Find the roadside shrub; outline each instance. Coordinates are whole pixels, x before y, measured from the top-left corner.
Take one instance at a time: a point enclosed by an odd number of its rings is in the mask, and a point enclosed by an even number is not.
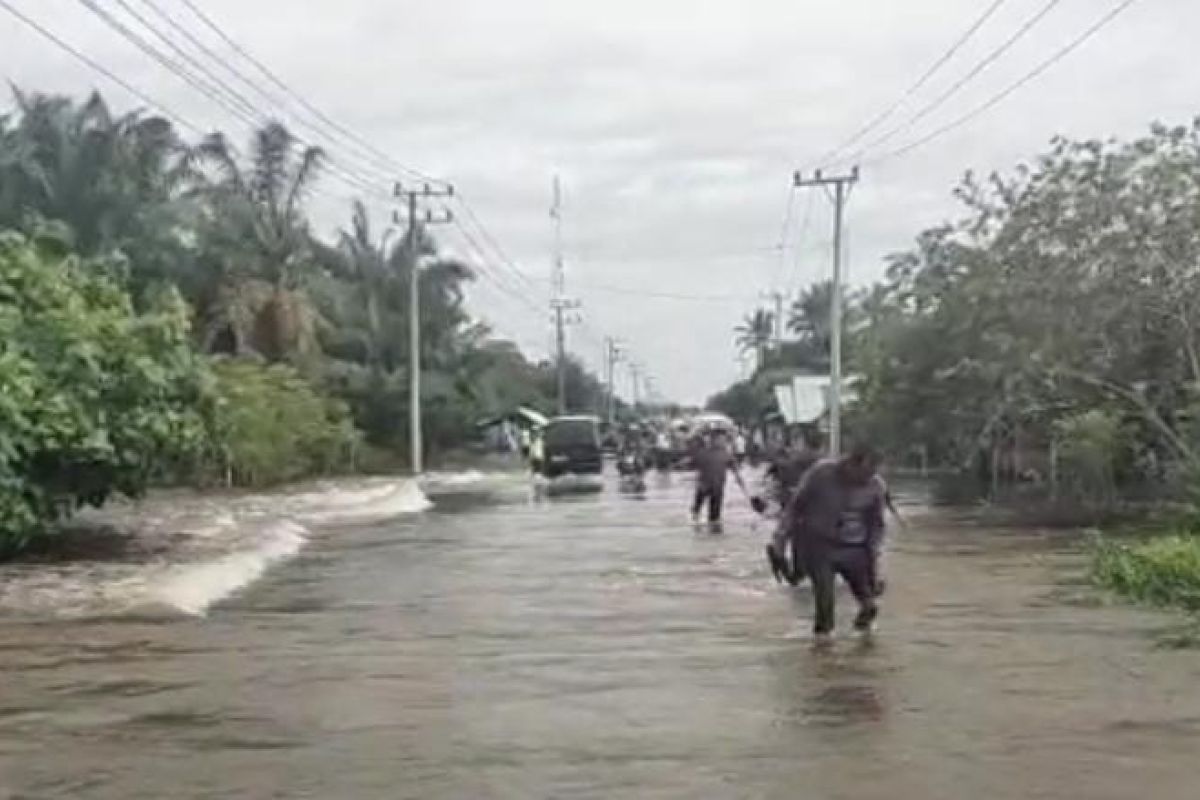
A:
[[[12,553],[83,505],[100,506],[115,492],[136,497],[163,470],[196,457],[205,446],[214,408],[211,374],[191,346],[187,308],[174,290],[157,294],[146,313],[135,313],[129,296],[107,273],[105,263],[79,260],[36,245],[13,233],[0,234],[0,554]]]
[[[1092,561],[1092,577],[1095,583],[1132,600],[1158,606],[1200,611],[1200,538],[1190,533],[1174,533],[1135,543],[1125,543],[1102,539],[1095,545]]]
[[[294,368],[282,364],[266,365],[244,360],[225,360],[214,363],[220,403],[216,418],[218,459],[230,484],[246,487],[263,487],[315,475],[327,474],[352,467],[360,438],[345,404],[322,395]]]

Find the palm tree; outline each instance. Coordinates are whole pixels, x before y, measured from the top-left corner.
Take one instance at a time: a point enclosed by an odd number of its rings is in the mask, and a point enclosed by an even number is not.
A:
[[[774,333],[774,315],[770,312],[761,308],[748,315],[735,329],[736,337],[736,343],[742,352],[755,352],[759,368],[766,364],[766,354]]]
[[[179,267],[179,205],[189,177],[186,149],[167,120],[135,112],[115,118],[100,95],[93,93],[80,105],[64,97],[25,93],[13,88],[15,114],[0,117],[0,226],[28,229],[40,219],[55,221],[69,227],[73,247],[84,254],[106,254],[121,250],[138,274],[153,272],[158,278]]]
[[[474,279],[474,272],[466,265],[453,259],[438,259],[423,267],[420,278],[420,288],[422,315],[421,334],[423,357],[426,364],[443,366],[456,359],[467,349],[471,339],[470,316],[466,311],[464,285]]]
[[[211,348],[241,352],[248,349],[274,360],[309,354],[315,350],[316,315],[301,282],[313,261],[312,241],[302,205],[326,158],[319,147],[303,146],[281,123],[271,122],[253,133],[248,159],[243,160],[220,132],[210,135],[196,148],[196,157],[211,173],[205,192],[212,207],[208,237],[218,276],[216,293],[208,310],[206,340]]]
[[[368,213],[364,203],[356,200],[353,205],[350,229],[341,231],[338,244],[344,276],[354,284],[361,306],[365,311],[367,358],[373,370],[380,371],[383,367],[382,354],[383,350],[380,302],[386,292],[389,279],[394,277],[393,267],[398,244],[389,249],[389,239],[395,229],[389,229],[377,242],[372,232]]]
[[[789,331],[797,335],[798,339],[810,345],[816,351],[825,352],[829,350],[832,329],[831,320],[831,302],[833,294],[832,280],[813,284],[804,290],[791,306],[788,327]]]

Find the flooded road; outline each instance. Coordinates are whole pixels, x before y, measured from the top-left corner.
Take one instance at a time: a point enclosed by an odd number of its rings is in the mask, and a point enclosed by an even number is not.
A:
[[[868,642],[843,632],[829,651],[811,648],[807,592],[776,588],[760,558],[764,536],[744,509],[735,508],[722,536],[695,529],[685,519],[686,482],[677,475],[669,484],[653,478],[645,500],[606,493],[536,501],[519,479],[489,478],[442,488],[432,510],[379,522],[313,522],[304,547],[200,616],[147,609],[56,616],[43,604],[0,609],[0,798],[294,798],[785,797],[923,800],[934,798],[1196,798],[1200,779],[1200,655],[1153,648],[1162,616],[1071,601],[1060,581],[1079,571],[1079,558],[1061,538],[974,528],[908,499],[909,532],[896,535],[888,561],[890,585],[878,634]]]

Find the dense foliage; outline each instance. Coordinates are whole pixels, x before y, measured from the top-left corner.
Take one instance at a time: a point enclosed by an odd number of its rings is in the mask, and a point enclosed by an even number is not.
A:
[[[1189,431],[1200,373],[1196,320],[1200,285],[1200,125],[1156,129],[1133,143],[1057,141],[1047,155],[1007,177],[996,175],[983,182],[969,176],[957,191],[969,214],[961,222],[923,232],[914,250],[893,257],[874,334],[879,346],[867,368],[869,410],[877,435],[896,448],[925,443],[946,462],[964,464],[990,451],[1018,472],[1023,455],[1056,446],[1078,450],[1084,438],[1106,452],[1081,458],[1104,473],[1090,479],[1101,487],[1119,474],[1153,480],[1163,477],[1164,464],[1197,465],[1197,441]]]
[[[11,545],[81,502],[101,502],[112,491],[136,493],[150,480],[225,477],[240,485],[260,485],[350,467],[361,441],[399,456],[407,451],[408,285],[413,268],[420,268],[422,362],[428,406],[426,440],[431,456],[469,441],[478,420],[524,403],[552,413],[556,378],[550,364],[531,364],[513,345],[495,338],[465,310],[465,292],[474,275],[466,265],[439,256],[437,243],[421,230],[412,253],[402,230],[374,231],[364,206],[354,204],[345,231],[333,242],[315,236],[305,213],[305,199],[322,178],[326,157],[275,123],[254,132],[244,150],[219,132],[189,144],[166,119],[137,112],[117,116],[95,93],[83,101],[14,91],[12,111],[0,114],[0,232],[6,233],[1,298],[0,529]],[[595,378],[573,361],[567,367],[571,410],[600,410],[603,394]]]
[[[190,343],[187,309],[175,293],[165,292],[146,310],[138,314],[116,281],[104,274],[106,265],[47,252],[13,233],[0,235],[0,551],[18,548],[45,526],[85,504],[100,505],[113,491],[135,496],[164,471],[199,459],[209,441],[213,397],[210,374]]]
[[[1135,543],[1102,540],[1097,543],[1092,564],[1092,577],[1096,583],[1134,601],[1158,606],[1182,608],[1194,612],[1200,612],[1200,538],[1193,533],[1174,533]]]
[[[862,402],[855,415],[860,432],[884,446],[899,460],[920,449],[936,464],[972,471],[992,480],[1036,482],[1054,490],[1102,500],[1123,486],[1162,483],[1193,474],[1200,464],[1200,430],[1196,426],[1200,380],[1200,122],[1178,127],[1155,126],[1147,135],[1132,142],[1056,140],[1047,154],[1007,175],[967,176],[955,192],[965,211],[960,219],[920,232],[912,249],[889,257],[886,281],[848,299],[846,371],[863,375]],[[827,347],[828,286],[816,286],[796,302],[788,328],[798,336],[763,359],[768,370],[825,371],[815,356]],[[764,347],[760,325],[746,325],[737,333],[744,347]],[[742,388],[713,399],[749,407]],[[755,376],[759,402],[770,400]]]
[[[266,367],[243,361],[220,361],[215,364],[219,402],[216,429],[216,465],[223,467],[230,483],[254,486],[275,484],[307,476],[332,473],[352,467],[361,436],[353,425],[345,403],[321,394],[295,368],[281,364]]]

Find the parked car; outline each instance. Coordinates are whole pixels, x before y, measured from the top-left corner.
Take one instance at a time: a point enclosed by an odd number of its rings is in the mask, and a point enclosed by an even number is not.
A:
[[[603,470],[603,459],[598,417],[578,415],[554,417],[543,430],[544,454],[543,475],[551,479],[564,475],[600,475]]]

